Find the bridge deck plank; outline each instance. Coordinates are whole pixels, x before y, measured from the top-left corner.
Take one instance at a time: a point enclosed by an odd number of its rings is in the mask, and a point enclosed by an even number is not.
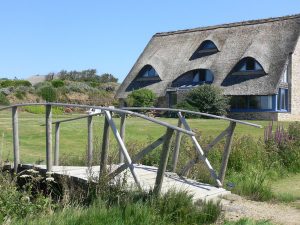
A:
[[[230,192],[222,188],[218,188],[208,184],[198,182],[194,180],[181,178],[174,173],[170,172],[166,172],[164,180],[162,187],[162,193],[166,193],[170,189],[180,190],[184,190],[193,195],[193,200],[212,200],[215,198],[230,194]],[[70,166],[53,166],[52,171],[56,174],[62,175],[69,176],[81,179],[86,181],[92,178],[96,180],[98,179],[98,175],[100,170],[100,166],[94,166],[89,169],[88,167]],[[143,189],[147,191],[153,189],[156,177],[157,167],[141,165],[142,164],[134,164],[135,170],[140,179],[141,185]],[[130,172],[125,170],[122,174],[117,176],[116,178],[122,178],[126,175],[126,180],[128,187],[135,187],[135,182]],[[42,170],[46,170],[46,165],[35,165],[35,168]],[[120,165],[109,165],[108,168],[113,171]]]

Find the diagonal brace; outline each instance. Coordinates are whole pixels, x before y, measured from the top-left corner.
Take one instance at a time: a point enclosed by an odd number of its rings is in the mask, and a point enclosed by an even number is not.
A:
[[[192,134],[191,138],[194,145],[201,159],[209,170],[211,175],[215,180],[217,184],[217,186],[221,187],[222,185],[222,184],[219,179],[215,171],[211,165],[209,161],[206,157],[203,150],[202,149],[195,136],[193,135]],[[191,129],[185,119],[182,115],[181,112],[178,112],[178,116],[186,130],[191,131]]]
[[[142,189],[141,186],[139,179],[134,169],[134,166],[131,159],[126,147],[120,135],[112,118],[110,112],[105,110],[104,112],[107,120],[117,141],[124,156],[126,164],[127,164],[137,185],[139,189]]]

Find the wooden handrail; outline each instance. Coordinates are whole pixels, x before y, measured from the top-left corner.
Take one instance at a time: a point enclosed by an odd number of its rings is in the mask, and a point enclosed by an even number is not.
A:
[[[262,126],[257,124],[247,122],[239,120],[228,118],[224,116],[219,116],[211,114],[199,112],[192,111],[188,110],[171,108],[163,108],[145,107],[124,107],[121,109],[132,110],[139,110],[137,111],[144,110],[152,110],[161,111],[178,112],[191,114],[204,116],[213,118],[218,119],[225,120],[241,124],[255,127],[260,128],[262,128]]]

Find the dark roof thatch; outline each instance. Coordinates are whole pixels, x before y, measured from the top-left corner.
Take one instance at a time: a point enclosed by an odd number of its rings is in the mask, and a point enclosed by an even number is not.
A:
[[[153,66],[161,78],[160,82],[152,83],[146,87],[152,90],[159,96],[165,95],[166,90],[173,80],[190,70],[199,69],[210,69],[214,74],[214,80],[213,84],[222,87],[226,95],[263,95],[276,94],[280,79],[290,54],[293,52],[299,36],[300,28],[300,14],[296,14],[298,15],[275,18],[220,25],[172,32],[158,33],[154,35],[121,85],[117,93],[117,98],[125,98],[130,91],[128,87],[134,80],[142,68],[147,64]],[[261,64],[266,74],[262,76],[256,76],[255,79],[247,79],[229,75],[231,71],[238,62],[245,57],[253,57]],[[190,60],[190,58],[201,43],[206,40],[212,40],[220,52],[208,56]]]

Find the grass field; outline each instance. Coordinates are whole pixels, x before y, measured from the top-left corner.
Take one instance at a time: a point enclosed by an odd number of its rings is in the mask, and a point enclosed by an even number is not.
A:
[[[33,163],[39,160],[45,160],[45,127],[40,125],[45,123],[44,115],[38,114],[32,114],[20,111],[19,116],[20,155],[22,163]],[[87,119],[83,119],[61,124],[60,139],[60,153],[69,157],[74,157],[74,162],[79,157],[83,157],[86,151],[87,139]],[[141,144],[159,137],[165,132],[165,128],[161,126],[144,120],[139,118],[128,118],[126,121],[126,142]],[[0,140],[1,156],[3,160],[7,159],[12,160],[12,136],[11,115],[10,111],[4,111],[0,113]],[[188,122],[192,128],[200,132],[205,137],[212,136],[216,136],[229,125],[227,121],[208,119],[189,119]],[[235,135],[251,135],[258,138],[263,137],[264,129],[247,126],[238,124],[236,128]],[[94,117],[94,125],[93,129],[95,142],[101,142],[103,125],[103,117]],[[63,119],[80,116],[76,114],[74,115],[53,115],[53,121]],[[178,119],[166,118],[158,118],[161,120],[176,125]],[[264,121],[250,121],[265,126],[270,122]],[[111,143],[112,149],[116,149],[116,144],[111,133]],[[115,121],[118,127],[120,120],[116,117]]]

